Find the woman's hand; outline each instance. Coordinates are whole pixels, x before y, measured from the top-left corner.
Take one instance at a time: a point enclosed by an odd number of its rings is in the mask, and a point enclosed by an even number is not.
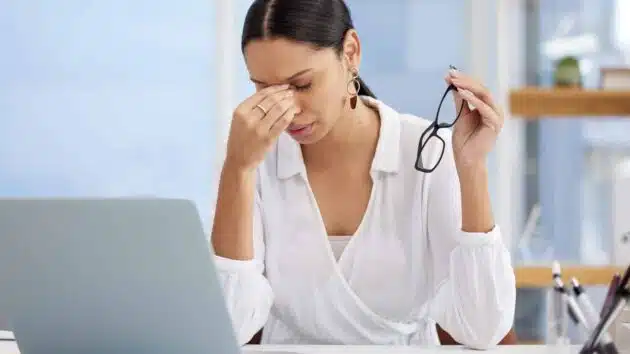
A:
[[[452,69],[446,78],[447,83],[454,85],[458,90],[454,92],[455,109],[459,110],[464,100],[463,110],[453,129],[453,137],[452,141],[455,160],[458,169],[485,167],[487,156],[492,149],[499,133],[503,126],[504,116],[501,110],[493,100],[490,93],[482,84],[462,73]],[[469,105],[473,106],[472,110]]]
[[[260,163],[271,146],[292,121],[295,115],[300,112],[295,102],[292,91],[287,84],[280,86],[272,86],[262,89],[242,102],[234,111],[229,134],[225,164],[240,170],[254,170]]]

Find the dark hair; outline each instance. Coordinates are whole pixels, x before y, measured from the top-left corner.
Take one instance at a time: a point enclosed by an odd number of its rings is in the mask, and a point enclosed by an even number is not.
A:
[[[321,49],[326,48],[333,48],[339,56],[342,52],[346,32],[354,27],[349,9],[343,0],[254,0],[246,15],[242,33],[241,46],[242,52],[250,41],[258,39],[279,37],[309,44]],[[376,98],[374,94],[359,76],[360,87],[359,94]]]

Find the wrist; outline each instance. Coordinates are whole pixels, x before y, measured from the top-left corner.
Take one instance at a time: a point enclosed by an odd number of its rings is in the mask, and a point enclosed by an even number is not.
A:
[[[487,164],[486,160],[479,161],[475,162],[460,162],[456,160],[456,169],[459,176],[460,180],[465,179],[471,179],[475,181],[487,179],[488,173]]]
[[[238,163],[232,161],[227,158],[222,168],[222,174],[235,178],[249,177],[255,173],[256,167],[252,167]]]
[[[228,182],[236,186],[243,186],[252,184],[255,180],[255,169],[253,168],[241,167],[243,166],[229,164],[225,163],[221,172],[221,181],[230,181]]]

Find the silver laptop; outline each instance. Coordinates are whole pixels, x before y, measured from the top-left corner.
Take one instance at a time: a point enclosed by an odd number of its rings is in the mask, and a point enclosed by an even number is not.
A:
[[[241,352],[236,340],[215,271],[210,249],[196,208],[191,201],[170,199],[0,199],[0,312],[8,317],[22,354],[112,354],[180,354],[237,354]]]

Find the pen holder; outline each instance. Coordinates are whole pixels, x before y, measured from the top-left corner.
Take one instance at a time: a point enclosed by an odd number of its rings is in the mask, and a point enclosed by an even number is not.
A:
[[[579,354],[618,354],[619,352],[616,344],[613,340],[605,344],[602,340],[604,333],[608,333],[611,326],[620,316],[625,309],[630,299],[630,290],[622,286],[615,295],[615,300],[608,310],[603,315],[600,321],[591,333],[590,337],[583,346]]]
[[[551,345],[567,345],[571,343],[568,337],[568,332],[569,316],[567,307],[563,299],[561,294],[553,290],[548,293],[547,310],[547,338],[546,342]]]
[[[630,353],[630,305],[626,305],[626,307],[617,318],[613,323],[611,331],[611,336],[617,345],[620,352],[625,353]]]

